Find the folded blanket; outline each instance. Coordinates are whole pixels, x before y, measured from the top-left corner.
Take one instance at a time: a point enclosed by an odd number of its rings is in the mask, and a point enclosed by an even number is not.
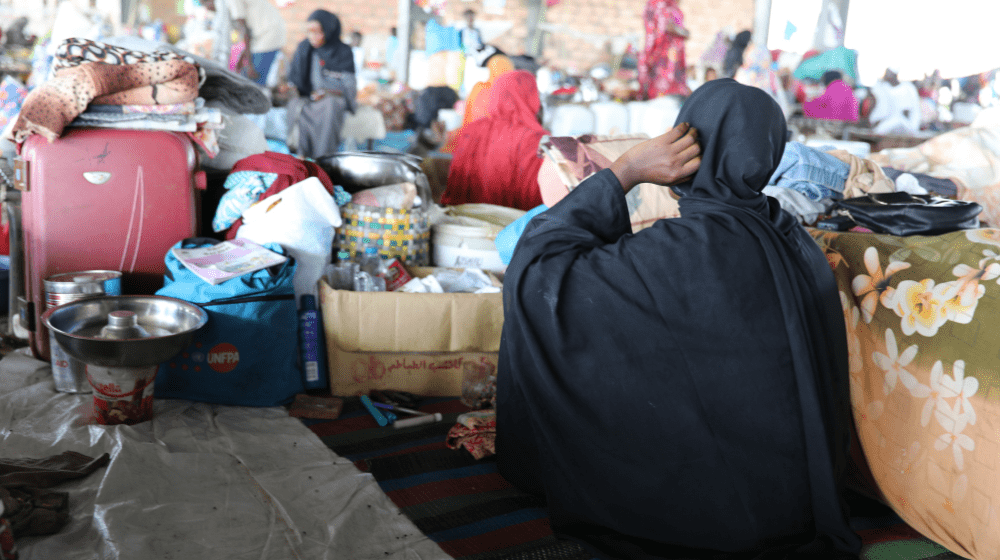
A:
[[[197,104],[193,102],[157,105],[102,105],[91,103],[84,114],[101,114],[124,115],[144,114],[157,115],[193,115],[197,110]]]
[[[169,104],[195,101],[198,94],[198,71],[196,66],[182,60],[172,59],[155,62],[118,65],[91,62],[58,70],[53,78],[30,92],[12,129],[10,139],[19,144],[32,134],[41,134],[51,142],[60,136],[65,126],[85,110],[89,103],[108,104]]]
[[[178,48],[168,43],[159,43],[132,36],[123,36],[107,39],[106,44],[129,49],[134,52],[147,52],[160,53],[171,52],[183,56],[185,60],[192,60],[205,71],[205,80],[200,86],[199,95],[206,100],[219,102],[237,114],[265,114],[271,107],[271,102],[260,86],[247,78],[230,70],[225,66],[214,61],[203,58]]]
[[[199,78],[198,83],[199,87],[205,82],[206,76],[205,70],[200,67],[192,55],[187,55],[178,52],[165,50],[150,52],[141,51],[82,38],[68,38],[57,47],[53,62],[53,68],[56,72],[61,69],[73,67],[88,62],[96,62],[121,65],[170,60],[180,60],[198,66]]]

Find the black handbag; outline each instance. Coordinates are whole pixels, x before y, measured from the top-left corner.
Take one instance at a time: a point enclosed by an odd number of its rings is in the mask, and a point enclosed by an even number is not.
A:
[[[905,192],[873,193],[864,196],[841,200],[835,206],[859,225],[878,233],[884,233],[896,236],[923,235],[935,235],[963,229],[973,229],[979,227],[978,216],[983,207],[974,202],[949,199],[930,195],[915,195]]]

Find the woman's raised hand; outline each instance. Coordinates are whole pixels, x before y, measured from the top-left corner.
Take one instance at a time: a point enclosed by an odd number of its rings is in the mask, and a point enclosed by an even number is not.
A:
[[[666,186],[671,186],[682,182],[694,174],[700,165],[700,149],[697,143],[697,131],[687,123],[681,123],[664,134],[651,139],[634,146],[616,160],[610,168],[619,180],[626,193],[636,185],[642,183],[651,183]]]

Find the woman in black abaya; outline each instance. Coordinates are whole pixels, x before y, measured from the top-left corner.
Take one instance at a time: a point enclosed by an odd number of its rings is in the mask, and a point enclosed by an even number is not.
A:
[[[777,104],[764,91],[723,78],[703,85],[683,105],[675,130],[632,148],[609,168],[593,176],[527,226],[505,275],[503,332],[498,377],[497,458],[502,475],[521,488],[546,495],[553,528],[559,534],[588,543],[600,555],[617,558],[856,558],[861,542],[849,527],[840,492],[850,443],[846,337],[834,277],[821,251],[797,221],[760,192],[780,162],[785,142],[785,121]],[[670,185],[680,197],[681,218],[663,220],[633,235],[624,194],[642,181]]]
[[[357,91],[353,50],[340,40],[341,25],[338,16],[321,9],[313,11],[307,19],[306,30],[307,37],[297,45],[289,71],[289,79],[300,96],[290,101],[288,110],[290,129],[299,131],[297,135],[291,133],[289,141],[297,146],[297,154],[304,157],[318,158],[339,151],[340,133],[347,111],[355,112]]]

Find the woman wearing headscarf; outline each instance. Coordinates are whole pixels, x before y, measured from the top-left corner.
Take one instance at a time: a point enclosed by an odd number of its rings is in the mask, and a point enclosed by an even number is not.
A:
[[[684,42],[690,34],[683,26],[683,15],[676,0],[648,0],[643,17],[645,28],[645,45],[643,51],[639,53],[638,68],[638,78],[640,86],[639,99],[647,100],[666,95],[686,95],[690,93],[686,81],[686,70]]]
[[[487,115],[468,124],[457,135],[445,191],[441,199],[441,204],[486,203],[526,210],[542,204],[537,178],[543,160],[537,156],[540,139],[548,133],[540,123],[541,104],[535,77],[527,71],[512,71],[499,76],[489,90],[489,103]]]
[[[489,77],[487,81],[476,82],[466,98],[463,126],[486,115],[490,98],[489,90],[496,79],[502,75],[515,70],[513,63],[503,52],[492,46],[487,45],[475,53],[477,64],[488,69]]]
[[[752,33],[748,30],[744,30],[736,35],[726,53],[723,63],[723,68],[722,77],[730,78],[734,77],[738,69],[743,65],[744,59],[744,52],[748,46],[752,37]]]
[[[306,31],[307,37],[296,47],[289,73],[289,80],[300,95],[289,103],[290,126],[298,128],[297,151],[299,156],[315,158],[335,152],[339,149],[341,129],[346,111],[354,112],[356,105],[356,84],[353,51],[340,39],[341,25],[338,16],[322,9],[312,12],[307,20]]]
[[[861,541],[849,526],[841,494],[850,436],[846,332],[834,277],[820,249],[796,220],[761,192],[782,159],[786,128],[779,106],[761,90],[723,78],[703,85],[683,105],[674,130],[632,148],[608,168],[593,175],[551,208],[532,219],[519,241],[504,279],[504,318],[497,379],[497,456],[500,473],[516,486],[545,496],[554,531],[591,546],[599,556],[618,558],[857,558]],[[632,234],[625,194],[642,181],[673,186],[682,214]]]

